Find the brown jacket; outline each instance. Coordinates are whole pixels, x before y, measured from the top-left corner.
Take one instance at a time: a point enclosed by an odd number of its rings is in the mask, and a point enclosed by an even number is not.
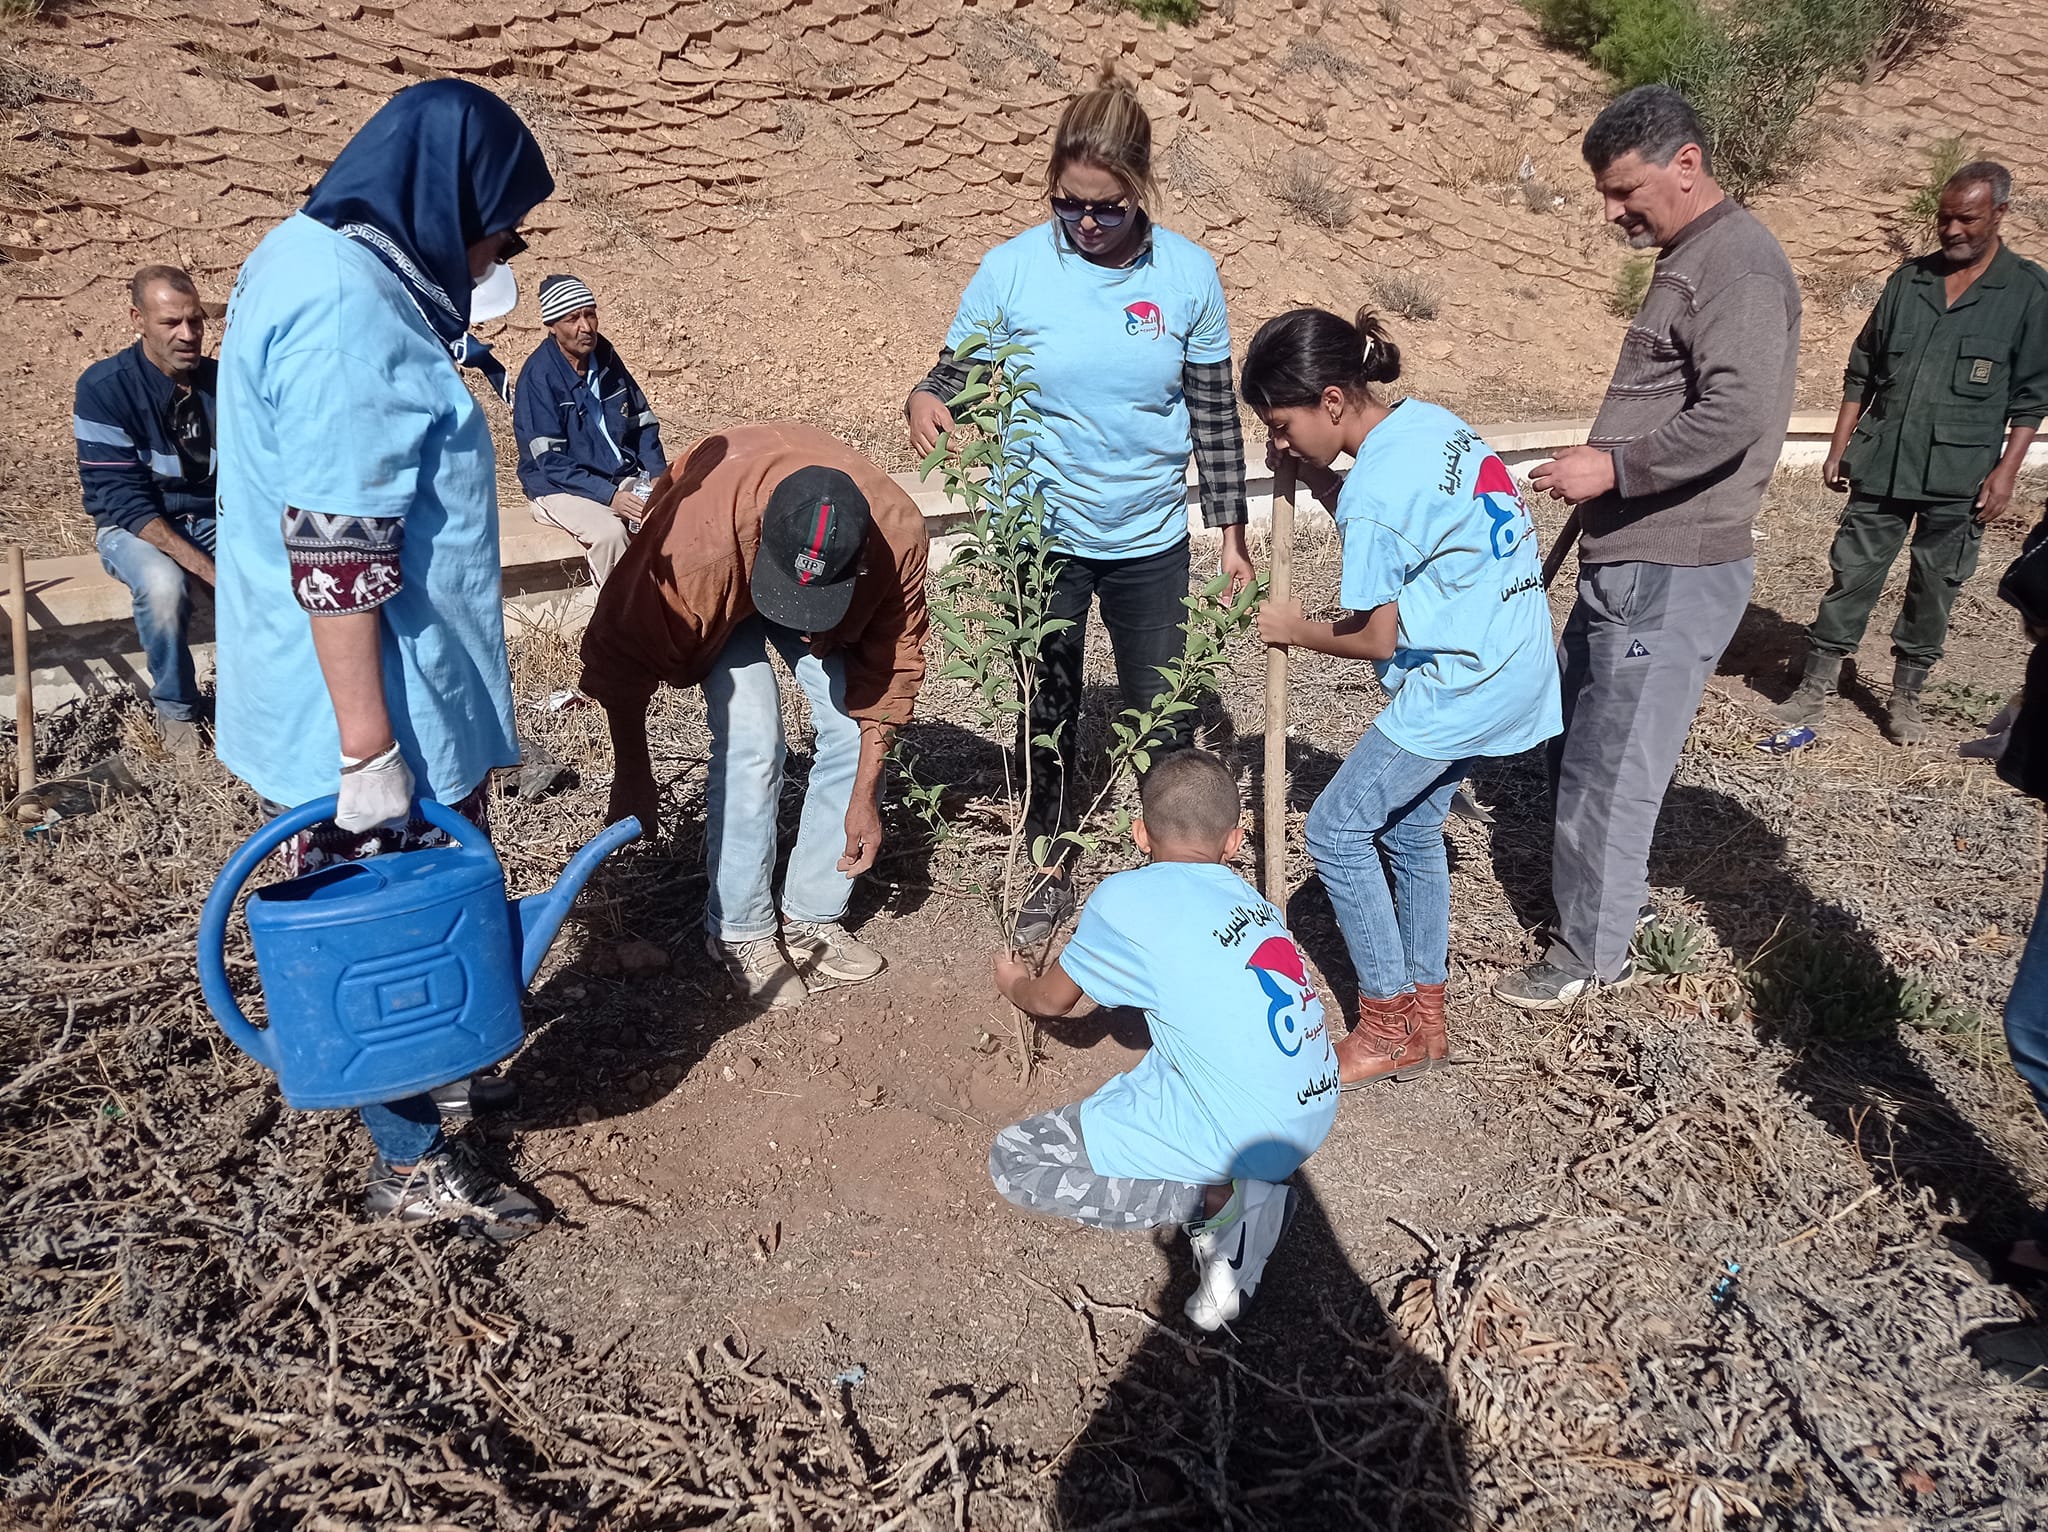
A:
[[[788,475],[809,465],[836,468],[853,479],[869,502],[872,524],[848,615],[830,633],[811,636],[814,654],[845,654],[847,711],[858,720],[893,726],[908,723],[925,668],[927,536],[921,513],[909,495],[872,461],[823,431],[794,421],[736,426],[701,440],[657,482],[641,529],[606,582],[582,642],[582,690],[611,710],[641,710],[661,683],[685,688],[701,683],[736,628],[755,613],[749,582],[760,542],[762,514],[775,487]]]

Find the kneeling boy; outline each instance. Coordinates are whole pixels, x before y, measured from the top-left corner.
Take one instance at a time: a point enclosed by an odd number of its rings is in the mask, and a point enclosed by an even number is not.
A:
[[[1145,1010],[1154,1047],[1133,1071],[1113,1078],[1086,1100],[1008,1126],[993,1142],[989,1168],[998,1191],[1021,1208],[1126,1231],[1176,1224],[1188,1227],[1199,1281],[1184,1310],[1197,1327],[1212,1331],[1240,1315],[1292,1213],[1295,1194],[1282,1183],[1319,1147],[1335,1120],[1339,1075],[1322,1010],[1281,914],[1227,866],[1243,839],[1236,781],[1217,757],[1190,749],[1163,758],[1140,781],[1141,813],[1132,835],[1151,865],[1110,876],[1095,890],[1059,959],[1038,976],[1014,954],[995,958],[996,988],[1022,1010],[1045,1018],[1065,1015],[1083,999]]]

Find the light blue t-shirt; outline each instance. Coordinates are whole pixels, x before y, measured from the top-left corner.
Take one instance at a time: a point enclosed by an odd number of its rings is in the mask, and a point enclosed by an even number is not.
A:
[[[1154,1046],[1136,1068],[1109,1081],[1081,1105],[1082,1134],[1091,1164],[1101,1174],[1215,1185],[1237,1176],[1282,1181],[1319,1147],[1334,1121],[1339,1096],[1338,1063],[1301,955],[1277,910],[1231,870],[1218,864],[1168,862],[1115,874],[1094,890],[1058,963],[1097,1004],[1144,1009]]]
[[[221,761],[265,798],[290,806],[336,792],[339,780],[339,727],[313,649],[310,615],[295,600],[281,528],[285,507],[338,517],[404,518],[401,592],[381,606],[384,688],[394,731],[422,796],[452,803],[470,792],[492,768],[518,759],[502,616],[495,459],[486,421],[448,353],[403,287],[367,249],[302,214],[270,232],[242,267],[230,300],[219,362],[217,745]]]
[[[1398,601],[1397,647],[1392,658],[1375,667],[1392,700],[1374,722],[1389,739],[1411,754],[1444,761],[1517,754],[1555,736],[1562,729],[1558,669],[1533,520],[1505,465],[1467,424],[1441,407],[1410,397],[1369,433],[1341,489],[1337,513],[1342,543],[1341,604],[1357,613]]]
[[[1231,360],[1227,311],[1214,260],[1193,242],[1154,225],[1149,251],[1128,268],[1104,268],[1063,245],[1052,221],[1012,238],[986,255],[968,286],[944,344],[953,349],[979,329],[1032,348],[1033,407],[1043,415],[1034,454],[1047,499],[1048,523],[1056,548],[1088,557],[1131,558],[1165,551],[1187,537],[1185,473],[1192,448],[1190,419],[1182,388],[1182,364]]]

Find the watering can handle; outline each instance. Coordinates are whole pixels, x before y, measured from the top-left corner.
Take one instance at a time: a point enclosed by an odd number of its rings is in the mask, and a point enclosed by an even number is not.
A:
[[[198,967],[203,996],[215,1019],[239,1047],[275,1072],[278,1060],[269,1033],[250,1024],[237,1003],[226,976],[224,948],[228,921],[240,890],[264,857],[299,833],[334,816],[338,800],[331,795],[294,808],[266,823],[231,855],[204,902],[198,928]]]

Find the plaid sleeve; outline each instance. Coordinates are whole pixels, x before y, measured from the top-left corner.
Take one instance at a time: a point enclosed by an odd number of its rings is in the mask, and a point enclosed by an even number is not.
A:
[[[1242,429],[1236,407],[1230,360],[1183,363],[1183,394],[1188,406],[1204,526],[1214,528],[1243,524],[1248,520],[1245,456]]]
[[[334,615],[373,610],[402,590],[401,558],[404,530],[403,518],[320,514],[289,507],[283,517],[283,532],[294,593],[299,605],[311,615]]]
[[[969,367],[955,360],[951,348],[942,349],[937,362],[926,376],[913,388],[912,392],[923,392],[934,395],[943,403],[948,403],[965,388]]]

